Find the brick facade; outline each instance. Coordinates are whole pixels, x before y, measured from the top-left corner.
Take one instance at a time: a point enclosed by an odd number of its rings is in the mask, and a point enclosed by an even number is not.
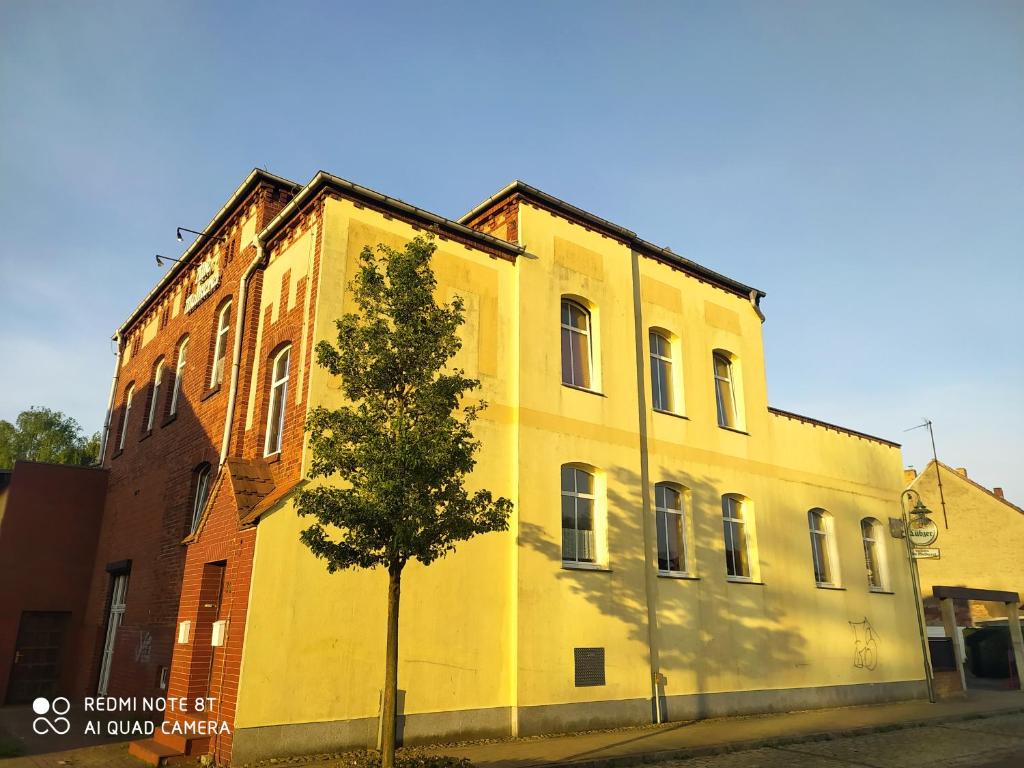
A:
[[[209,464],[215,481],[227,404],[238,303],[240,277],[256,256],[255,246],[242,241],[243,234],[258,231],[288,202],[294,188],[269,175],[254,172],[236,195],[235,205],[216,217],[207,231],[213,238],[200,238],[183,268],[144,304],[122,331],[119,346],[121,357],[103,465],[109,469],[109,483],[86,612],[75,691],[78,695],[96,694],[107,631],[113,574],[127,571],[129,581],[124,614],[114,642],[108,693],[120,696],[165,696],[186,562],[185,539],[191,530],[198,467]],[[220,384],[210,387],[218,313],[228,299],[232,302],[224,375]],[[217,264],[220,283],[188,313],[184,298],[196,289],[197,271],[191,266],[210,260]],[[188,339],[185,372],[174,415],[170,411],[179,346]],[[161,359],[164,363],[152,428],[148,426],[154,374]],[[258,302],[259,280],[250,282],[250,303]],[[126,392],[134,388],[130,414],[125,425]],[[245,323],[243,336],[251,336],[253,323]]]

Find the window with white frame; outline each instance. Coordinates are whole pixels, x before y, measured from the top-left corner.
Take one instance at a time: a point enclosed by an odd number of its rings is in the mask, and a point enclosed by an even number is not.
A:
[[[658,571],[668,574],[684,574],[689,571],[686,535],[686,517],[684,509],[684,493],[678,486],[668,483],[660,483],[655,486],[655,504],[658,550]]]
[[[210,489],[211,471],[211,464],[205,463],[199,466],[195,471],[195,490],[193,500],[193,507],[190,531],[195,532],[206,505]]]
[[[277,353],[271,364],[271,382],[270,386],[265,446],[265,455],[267,456],[281,452],[284,422],[290,358],[290,345]]]
[[[230,323],[231,301],[228,300],[218,314],[217,326],[214,349],[213,363],[211,372],[210,387],[214,387],[222,383],[225,362],[227,351],[227,343]]]
[[[748,526],[748,504],[741,496],[727,495],[722,497],[723,528],[727,577],[738,580],[750,580],[752,576],[750,561]]]
[[[118,446],[119,451],[124,449],[127,432],[128,428],[134,393],[134,385],[130,385],[126,392],[124,409],[122,419],[121,428]]]
[[[649,334],[651,376],[652,396],[652,406],[654,410],[670,412],[675,411],[674,394],[672,344],[668,337],[659,331],[651,330]]]
[[[883,529],[879,521],[873,518],[863,518],[861,522],[861,528],[867,578],[870,589],[876,591],[886,591],[888,577],[885,560],[885,546]]]
[[[179,345],[175,371],[171,394],[171,399],[168,414],[172,416],[176,415],[180,396],[183,388],[183,380],[185,372],[188,342],[187,336]]]
[[[568,299],[561,299],[561,345],[562,383],[589,389],[592,385],[592,338],[591,315],[585,308],[576,302]]]
[[[155,367],[150,399],[150,405],[147,417],[147,430],[152,430],[155,422],[158,406],[159,397],[162,383],[164,363],[162,358]]]
[[[583,469],[570,465],[563,465],[561,469],[562,557],[564,563],[596,563],[595,522],[595,479],[593,474]]]
[[[831,515],[821,509],[812,509],[807,514],[813,569],[816,584],[820,586],[836,586],[838,582],[838,559],[836,555],[836,548],[833,519]]]
[[[733,365],[730,357],[723,352],[717,350],[713,355],[713,360],[716,400],[718,422],[720,426],[734,429],[738,427],[738,411],[735,394],[735,386]]]

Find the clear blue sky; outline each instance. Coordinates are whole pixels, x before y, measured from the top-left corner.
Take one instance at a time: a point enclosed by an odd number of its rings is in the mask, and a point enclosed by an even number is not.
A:
[[[517,177],[766,292],[766,350],[771,404],[903,442],[906,462],[923,467],[928,455],[926,433],[901,431],[927,416],[935,421],[940,458],[1024,504],[1024,346],[1021,309],[1024,267],[1024,2],[385,3],[100,3],[5,0],[0,5],[0,310],[5,364],[0,380],[0,419],[36,403],[67,411],[91,431],[102,423],[113,362],[109,336],[159,277],[152,254],[178,255],[175,226],[202,227],[254,165],[304,183],[321,168],[453,218]]]

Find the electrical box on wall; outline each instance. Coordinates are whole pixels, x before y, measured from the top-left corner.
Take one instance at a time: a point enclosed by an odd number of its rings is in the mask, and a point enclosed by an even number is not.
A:
[[[191,625],[191,621],[188,620],[184,620],[179,623],[178,629],[177,642],[179,644],[186,644],[189,642]]]
[[[219,647],[224,645],[226,636],[227,620],[218,620],[212,624],[211,646]]]

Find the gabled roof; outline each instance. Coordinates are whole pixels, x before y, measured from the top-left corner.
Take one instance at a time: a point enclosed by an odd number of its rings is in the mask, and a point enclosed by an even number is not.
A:
[[[1024,509],[1010,502],[1003,497],[998,496],[992,491],[958,472],[953,468],[940,461],[936,462],[933,458],[925,467],[907,486],[907,488],[914,486],[923,475],[927,472],[929,468],[937,463],[942,468],[950,475],[968,484],[981,491],[993,499],[1002,503],[1019,513],[1024,515]]]
[[[208,233],[215,231],[232,214],[239,203],[261,182],[269,182],[277,186],[293,190],[297,189],[302,185],[256,167],[236,189],[222,207],[200,231]],[[182,272],[189,267],[190,263],[208,242],[207,238],[197,236],[175,263],[168,269],[155,286],[146,296],[118,329],[116,335],[121,335],[137,320],[174,280]]]
[[[598,216],[547,193],[520,180],[514,180],[500,191],[483,201],[457,220],[464,224],[506,199],[518,195],[570,220],[574,220],[621,241],[635,250],[679,269],[684,272],[730,292],[752,299],[755,303],[766,296],[765,292],[732,279],[688,259],[665,247],[659,246],[642,239],[633,231]]]

